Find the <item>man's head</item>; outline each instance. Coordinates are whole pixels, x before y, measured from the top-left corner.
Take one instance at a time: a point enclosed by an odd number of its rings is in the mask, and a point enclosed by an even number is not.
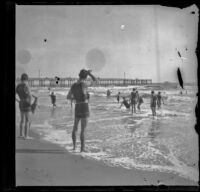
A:
[[[136,88],[133,88],[133,91],[136,91]]]
[[[123,100],[125,100],[125,97],[123,97]]]
[[[83,69],[82,69],[79,74],[79,78],[84,80],[85,79],[87,78],[88,72],[87,70]]]
[[[21,81],[28,81],[28,75],[25,73],[24,72],[21,76]]]
[[[161,93],[159,90],[158,94],[160,95]]]
[[[151,92],[152,96],[154,93],[153,89]]]

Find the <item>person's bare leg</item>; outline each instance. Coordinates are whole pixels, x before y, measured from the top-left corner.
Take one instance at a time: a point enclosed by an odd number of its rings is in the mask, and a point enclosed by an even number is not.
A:
[[[134,113],[136,113],[136,104],[134,104]]]
[[[74,126],[72,132],[72,136],[73,146],[73,150],[77,149],[76,148],[76,133],[78,129],[78,125],[80,118],[76,118],[75,116],[74,122]]]
[[[25,138],[29,138],[29,134],[30,122],[30,113],[32,112],[25,112],[25,128],[24,126],[25,130],[24,128],[24,134]]]
[[[19,137],[23,137],[24,136],[23,133],[23,125],[24,127],[23,123],[24,125],[25,116],[24,112],[20,112],[21,116],[20,123],[20,132]]]
[[[152,107],[152,111],[154,117],[155,115],[155,107]]]
[[[152,112],[152,116],[154,116],[154,114],[153,107],[151,107]]]
[[[81,146],[81,152],[86,152],[85,149],[85,136],[84,133],[85,135],[85,130],[87,126],[88,119],[86,118],[81,118],[81,132],[80,136]]]

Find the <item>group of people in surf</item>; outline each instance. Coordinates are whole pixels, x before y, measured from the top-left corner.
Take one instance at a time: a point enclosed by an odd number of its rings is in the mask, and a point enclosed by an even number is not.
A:
[[[87,126],[88,122],[88,118],[90,113],[88,104],[90,96],[87,90],[87,86],[85,82],[88,76],[94,81],[98,80],[92,75],[91,70],[82,69],[79,74],[79,80],[72,85],[67,96],[67,98],[71,100],[71,106],[73,101],[75,102],[75,112],[74,123],[72,131],[72,135],[73,149],[76,150],[77,139],[76,134],[77,136],[78,125],[81,120],[81,128],[80,139],[81,143],[80,152],[86,152],[85,147],[85,130]],[[28,84],[28,75],[24,73],[21,76],[21,82],[17,85],[16,90],[16,94],[18,95],[18,99],[16,96],[16,100],[19,104],[20,114],[21,115],[19,137],[26,139],[30,139],[29,132],[31,124],[31,113],[34,113],[37,105],[37,97],[31,93],[30,88]],[[130,105],[127,101],[124,96],[122,104],[124,104],[128,108],[132,107],[132,111],[136,112],[136,105],[140,111],[140,106],[143,102],[143,99],[139,95],[138,91],[135,89],[132,90],[130,100]],[[159,108],[161,105],[161,98],[162,98],[160,93],[156,96],[152,90],[151,99],[151,107],[153,115],[156,115],[156,101]],[[50,95],[53,107],[57,106],[56,105],[56,97],[54,93],[51,93]],[[120,98],[120,91],[117,96],[117,100],[119,104]],[[32,97],[34,99],[32,102]]]
[[[131,107],[132,112],[136,113],[136,106],[139,111],[142,109],[140,107],[143,102],[144,102],[142,96],[140,96],[138,91],[134,88],[133,89],[130,95],[130,98],[127,100],[125,96],[122,97],[123,101],[122,100],[120,108],[124,105],[126,108],[130,110]],[[159,110],[161,107],[162,102],[164,105],[164,100],[162,96],[160,90],[157,95],[156,95],[154,91],[151,91],[150,103],[150,107],[152,111],[152,115],[155,116],[156,114],[156,105]],[[120,91],[117,96],[117,100],[119,104],[120,98]]]
[[[143,98],[140,96],[138,91],[134,88],[133,87],[133,91],[132,91],[128,102],[125,96],[121,97],[123,98],[123,100],[120,107],[121,108],[123,104],[127,109],[131,109],[130,108],[132,109],[132,114],[134,110],[134,113],[136,113],[136,107],[137,105],[137,109],[140,110],[140,107],[143,102]],[[120,91],[117,96],[117,100],[119,104],[120,96]]]
[[[141,109],[141,107],[140,107],[144,101],[143,102],[143,97],[141,96],[136,88],[133,88],[131,93],[129,97],[127,99],[125,96],[121,96],[121,94],[119,91],[117,95],[117,100],[118,104],[120,102],[120,98],[124,99],[122,100],[120,108],[123,106],[130,110],[131,109],[133,115],[133,112],[136,113],[136,107],[139,112]],[[155,116],[156,114],[156,105],[158,109],[160,109],[162,102],[164,105],[164,100],[162,96],[160,90],[157,95],[153,92],[155,91],[151,91],[150,103],[150,107],[152,111],[152,115]],[[111,95],[111,92],[108,88],[107,93],[107,94],[108,99]]]

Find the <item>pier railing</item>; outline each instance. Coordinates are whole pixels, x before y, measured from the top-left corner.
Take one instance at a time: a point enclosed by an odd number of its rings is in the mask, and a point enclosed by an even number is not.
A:
[[[97,78],[97,80],[96,82],[90,81],[92,80],[88,78],[86,81],[87,84],[91,86],[119,86],[138,85],[145,85],[152,84],[152,80],[150,79],[129,79],[111,78]],[[77,78],[58,78],[60,79],[54,78],[29,78],[29,85],[32,87],[69,87],[79,79]],[[19,83],[21,79],[17,78],[15,83]]]

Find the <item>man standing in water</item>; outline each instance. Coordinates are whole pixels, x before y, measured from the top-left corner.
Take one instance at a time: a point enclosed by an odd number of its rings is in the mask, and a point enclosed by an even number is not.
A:
[[[76,147],[76,135],[78,128],[78,124],[81,119],[81,132],[80,136],[81,146],[81,152],[86,152],[85,149],[85,138],[84,136],[86,127],[87,127],[88,118],[89,116],[88,95],[86,83],[83,81],[86,80],[88,75],[92,78],[93,81],[96,81],[96,78],[91,74],[91,70],[86,70],[82,69],[79,74],[79,80],[71,86],[71,94],[72,94],[76,104],[75,105],[75,114],[74,125],[72,133],[73,148],[75,151]]]
[[[161,97],[161,92],[159,90],[157,97],[157,106],[159,110],[161,107],[161,99],[164,105],[164,101],[162,95]]]
[[[16,101],[19,102],[19,107],[21,116],[20,125],[20,132],[19,137],[26,139],[31,139],[31,137],[29,137],[29,133],[31,118],[31,94],[30,89],[28,83],[28,75],[25,73],[21,75],[21,83],[18,84],[16,88],[16,94],[18,95],[19,99],[16,98]]]
[[[56,96],[53,91],[50,95],[51,99],[51,104],[52,102],[53,107],[56,107]]]
[[[156,114],[156,107],[157,97],[154,93],[154,91],[151,92],[151,97],[150,106],[152,111],[152,115],[155,116]]]
[[[138,93],[137,95],[136,90],[134,87],[133,90],[131,93],[130,101],[132,109],[132,115],[133,113],[133,107],[134,109],[134,113],[136,113],[136,106],[138,98]]]

